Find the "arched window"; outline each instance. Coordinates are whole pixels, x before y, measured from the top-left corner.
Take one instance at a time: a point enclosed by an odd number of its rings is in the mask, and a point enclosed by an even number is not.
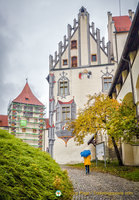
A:
[[[73,56],[71,59],[72,63],[71,61],[71,66],[73,67],[77,67],[77,56]]]

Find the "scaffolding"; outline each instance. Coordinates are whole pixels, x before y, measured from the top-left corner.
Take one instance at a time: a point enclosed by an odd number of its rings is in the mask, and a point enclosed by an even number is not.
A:
[[[21,103],[12,102],[9,106],[8,109],[8,118],[10,130],[11,134],[12,134],[21,139],[25,142],[33,146],[42,150],[43,146],[43,136],[45,129],[46,131],[46,126],[44,117],[45,113],[44,114],[45,107],[41,105],[36,105]]]

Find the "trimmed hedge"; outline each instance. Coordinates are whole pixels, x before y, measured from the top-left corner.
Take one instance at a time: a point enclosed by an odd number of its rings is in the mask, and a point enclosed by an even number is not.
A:
[[[72,199],[73,193],[73,187],[71,182],[69,179],[66,171],[62,171],[59,165],[52,159],[48,153],[42,152],[38,149],[32,147],[18,139],[14,136],[10,134],[6,131],[0,129],[0,199],[3,200],[53,200],[59,199],[68,200]],[[59,190],[62,192],[62,196],[56,197],[55,191]]]

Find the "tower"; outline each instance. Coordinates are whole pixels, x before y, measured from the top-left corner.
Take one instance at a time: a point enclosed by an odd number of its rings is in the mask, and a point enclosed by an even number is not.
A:
[[[44,150],[45,136],[46,125],[44,117],[44,110],[45,108],[43,104],[36,98],[32,92],[28,83],[27,81],[22,91],[19,95],[19,96],[14,99],[9,106],[8,110],[9,130],[10,133],[21,139],[25,142],[33,146],[42,150]]]

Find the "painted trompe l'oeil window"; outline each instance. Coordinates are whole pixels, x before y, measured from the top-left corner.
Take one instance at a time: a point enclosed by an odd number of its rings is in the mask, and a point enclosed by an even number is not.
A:
[[[73,99],[71,102],[65,102],[67,103],[62,102],[57,104],[56,109],[56,122],[61,123],[65,122],[66,121],[72,120],[76,118],[76,105]]]
[[[61,77],[58,81],[58,96],[62,96],[60,97],[64,98],[69,95],[69,79],[65,76],[68,75],[64,72],[63,71],[61,75],[60,73]]]
[[[102,78],[102,92],[106,92],[106,94],[109,90],[111,86],[113,78],[113,74],[112,73],[114,70],[113,69],[109,72],[108,66],[107,65],[105,70],[107,70],[105,72],[101,70],[101,71],[103,74],[101,78]]]
[[[103,77],[103,88],[104,92],[109,90],[112,82],[112,77]]]

